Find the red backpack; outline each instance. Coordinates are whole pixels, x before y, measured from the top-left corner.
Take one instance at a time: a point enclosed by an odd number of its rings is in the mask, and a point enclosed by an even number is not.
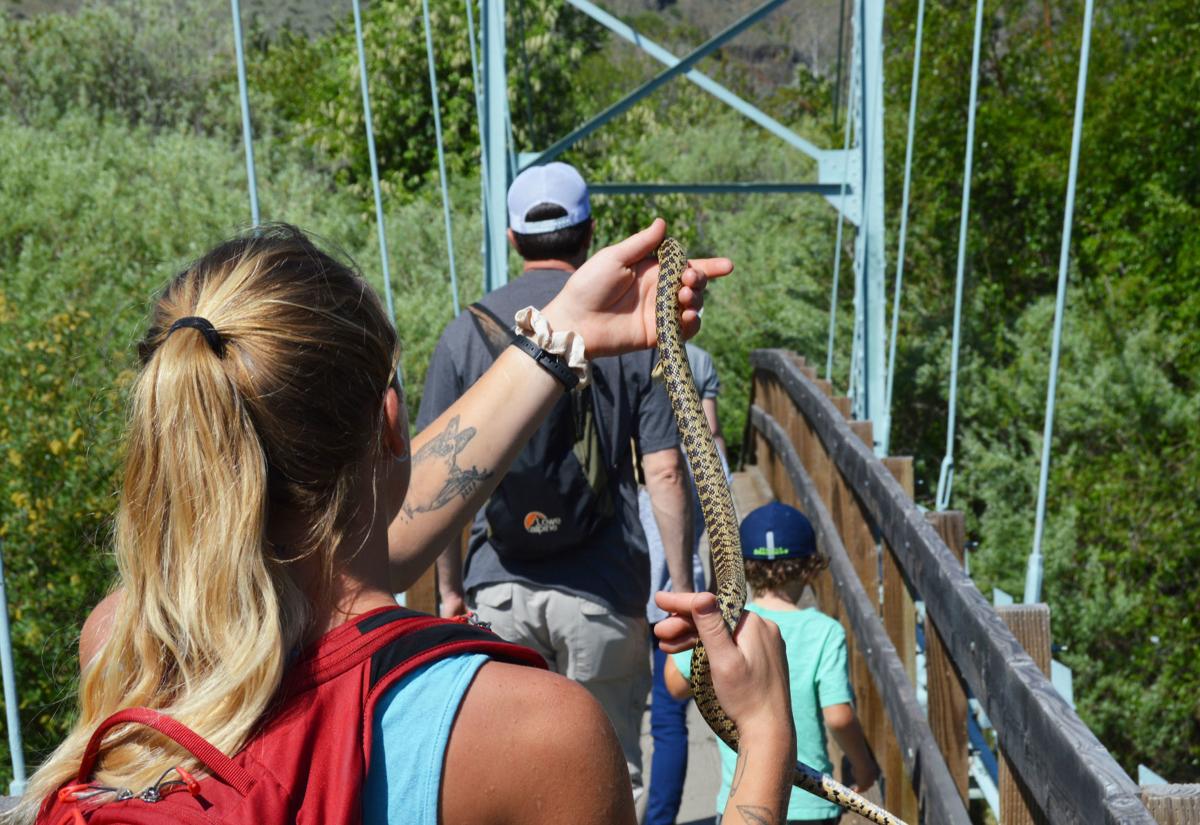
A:
[[[279,699],[260,730],[232,759],[175,719],[145,707],[118,711],[99,725],[83,754],[77,779],[46,799],[36,820],[39,825],[163,825],[214,825],[218,823],[345,825],[361,822],[362,788],[370,766],[372,723],[376,703],[384,692],[416,667],[455,653],[480,652],[498,660],[545,668],[545,663],[535,651],[502,641],[490,631],[459,621],[448,621],[400,608],[379,608],[332,630],[287,671]],[[181,767],[170,768],[153,788],[137,792],[101,787],[91,781],[107,730],[127,724],[145,724],[178,743],[203,764],[208,773],[197,779]]]

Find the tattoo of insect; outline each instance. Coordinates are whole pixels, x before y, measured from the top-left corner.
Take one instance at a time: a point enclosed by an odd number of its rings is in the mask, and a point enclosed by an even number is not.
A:
[[[413,454],[414,473],[418,471],[417,466],[425,462],[439,462],[445,465],[445,480],[440,490],[427,502],[418,503],[407,500],[403,506],[403,513],[410,519],[419,513],[435,511],[447,505],[456,498],[466,499],[479,488],[481,484],[493,475],[493,470],[473,466],[464,468],[458,465],[458,457],[478,432],[473,426],[460,429],[460,417],[454,416],[443,431]]]

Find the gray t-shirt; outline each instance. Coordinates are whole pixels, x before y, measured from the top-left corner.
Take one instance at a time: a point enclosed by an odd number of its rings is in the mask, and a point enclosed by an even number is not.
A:
[[[513,581],[562,590],[579,595],[627,616],[642,616],[649,591],[649,570],[646,541],[639,519],[631,449],[631,440],[643,454],[670,448],[678,445],[678,433],[664,387],[650,377],[656,352],[644,351],[616,357],[594,359],[591,370],[602,374],[593,393],[606,433],[603,446],[610,452],[608,465],[618,468],[609,479],[616,514],[608,524],[599,528],[584,546],[565,550],[549,558],[535,561],[501,558],[488,541],[483,512],[477,513],[471,532],[464,578],[466,591],[488,584]],[[470,387],[494,361],[469,312],[464,312],[445,329],[431,358],[417,421],[418,430],[429,425]],[[524,306],[544,307],[562,288],[569,275],[561,270],[533,270],[481,299],[484,306],[505,322]]]

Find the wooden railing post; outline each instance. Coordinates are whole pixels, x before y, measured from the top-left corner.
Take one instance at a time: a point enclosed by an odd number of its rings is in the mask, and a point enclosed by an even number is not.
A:
[[[1049,677],[1051,664],[1050,619],[1049,607],[1045,604],[1021,604],[997,607],[997,612],[1045,676]],[[1001,742],[999,774],[1000,818],[1001,825],[1046,825],[1049,821],[1032,802],[1028,789],[1014,768],[1006,752],[1005,744]],[[1016,745],[1036,748],[1036,743],[1008,742],[1007,750]]]
[[[909,678],[910,684],[916,685],[916,613],[912,597],[891,549],[885,547],[883,558],[883,602],[882,609],[884,625]],[[907,822],[915,822],[919,814],[917,797],[912,787],[911,777],[906,777],[903,767],[903,757],[896,737],[889,723],[889,734],[886,740],[883,769],[886,780],[886,807]],[[884,459],[884,464],[911,500],[914,489],[914,473],[912,457],[890,457]]]
[[[930,725],[964,802],[968,801],[967,701],[964,685],[947,652],[946,646],[936,626],[928,620],[926,626],[928,702]],[[965,545],[965,521],[962,511],[943,511],[925,514],[928,520],[960,563],[964,559]]]
[[[1170,784],[1141,786],[1141,799],[1159,825],[1193,825],[1200,822],[1200,784]]]
[[[437,615],[437,592],[435,567],[431,565],[421,575],[405,592],[405,604],[409,609],[433,615]]]

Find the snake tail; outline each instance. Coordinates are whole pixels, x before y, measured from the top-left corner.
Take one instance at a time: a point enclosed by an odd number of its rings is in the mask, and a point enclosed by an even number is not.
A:
[[[682,337],[677,297],[687,260],[682,246],[673,238],[665,238],[657,251],[660,268],[655,308],[659,356],[655,374],[664,380],[693,478],[708,533],[717,600],[725,623],[733,632],[742,613],[748,595],[739,535],[739,522],[725,474],[696,389]],[[902,821],[820,771],[798,761],[792,784],[880,825],[906,825]],[[717,736],[734,751],[738,750],[737,727],[720,706],[713,687],[706,649],[698,643],[692,652],[691,686],[698,710]]]

